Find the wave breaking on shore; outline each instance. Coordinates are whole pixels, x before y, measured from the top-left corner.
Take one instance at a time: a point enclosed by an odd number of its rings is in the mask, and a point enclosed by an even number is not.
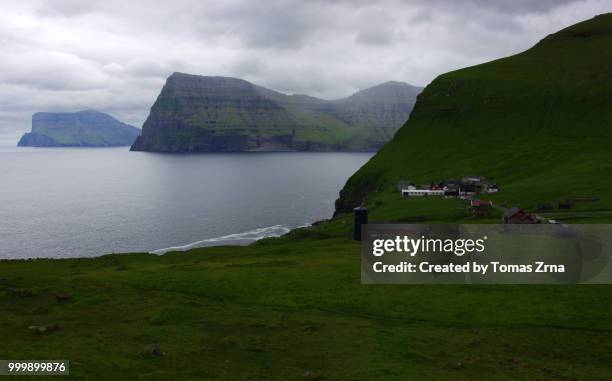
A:
[[[281,236],[288,233],[291,229],[290,227],[281,225],[268,226],[270,227],[257,228],[249,231],[221,236],[198,241],[184,245],[154,250],[149,252],[151,254],[162,255],[169,252],[176,251],[186,251],[196,248],[229,245],[247,245],[261,239]]]

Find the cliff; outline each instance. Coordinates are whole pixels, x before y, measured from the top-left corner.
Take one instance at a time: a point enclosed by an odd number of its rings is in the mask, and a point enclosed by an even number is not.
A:
[[[391,82],[359,92],[350,97],[332,101],[323,100],[303,95],[287,95],[261,87],[240,79],[223,77],[209,77],[175,73],[169,77],[143,126],[143,132],[131,149],[137,151],[177,152],[228,152],[262,150],[364,151],[377,149],[386,142],[408,117],[417,94],[421,89],[403,83]]]
[[[121,122],[107,114],[93,110],[86,110],[73,113],[63,113],[41,112],[32,115],[32,128],[31,132],[24,134],[18,143],[18,146],[47,147],[91,147],[124,146],[131,145],[140,133],[139,129]]]

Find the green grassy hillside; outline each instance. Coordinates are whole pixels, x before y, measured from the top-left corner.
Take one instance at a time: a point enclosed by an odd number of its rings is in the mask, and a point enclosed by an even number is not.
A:
[[[588,208],[606,211],[612,209],[612,56],[612,15],[606,14],[570,27],[547,37],[532,48],[521,54],[438,76],[420,95],[410,118],[390,142],[348,181],[337,204],[338,211],[346,211],[362,201],[371,203],[380,193],[395,192],[397,182],[406,179],[416,182],[426,182],[475,174],[494,179],[503,189],[494,199],[531,207],[539,203],[581,196],[596,196],[601,200]]]
[[[361,286],[359,245],[347,239],[350,221],[341,219],[312,229],[302,229],[280,239],[269,239],[248,247],[228,247],[201,249],[158,257],[144,254],[116,255],[93,259],[18,261],[0,262],[0,351],[6,359],[69,359],[71,372],[75,379],[208,380],[531,380],[606,380],[612,378],[612,309],[608,308],[612,288],[605,286]],[[28,327],[55,327],[41,334]],[[71,294],[71,300],[56,300],[57,295]]]
[[[353,96],[333,101],[329,101],[303,95],[287,95],[261,87],[240,79],[225,77],[211,77],[174,73],[169,77],[143,126],[142,136],[134,143],[132,149],[138,151],[183,152],[216,152],[266,150],[333,151],[371,151],[377,149],[390,138],[408,117],[420,88],[397,82],[390,82],[357,92]]]

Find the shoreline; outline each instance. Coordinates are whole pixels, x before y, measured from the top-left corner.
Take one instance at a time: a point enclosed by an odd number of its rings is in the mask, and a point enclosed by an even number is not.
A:
[[[161,256],[171,252],[185,252],[193,249],[224,246],[228,246],[243,247],[264,239],[281,237],[297,229],[314,226],[317,222],[299,225],[292,227],[280,224],[252,229],[247,231],[208,238],[201,240],[192,242],[182,245],[174,246],[146,251],[120,252],[107,253],[93,256],[57,257],[44,257],[12,258],[0,258],[0,262],[30,261],[41,260],[73,260],[94,259],[112,255],[148,254],[152,255]]]

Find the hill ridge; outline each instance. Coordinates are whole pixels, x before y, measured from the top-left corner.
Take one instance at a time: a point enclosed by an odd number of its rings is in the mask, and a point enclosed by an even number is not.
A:
[[[37,112],[32,115],[32,121],[31,132],[25,133],[18,142],[18,146],[47,147],[91,147],[124,146],[131,145],[140,133],[140,129],[122,122],[110,115],[94,109],[86,109],[74,112]]]
[[[612,150],[612,52],[608,47],[612,45],[612,14],[605,14],[566,28],[539,42],[522,53],[440,75],[421,92],[409,120],[379,152],[347,181],[336,203],[336,213],[348,212],[356,205],[367,203],[378,194],[393,193],[399,181],[408,179],[423,183],[475,174],[495,179],[506,190],[493,197],[533,207],[540,202],[565,199],[577,194],[597,194],[602,205],[612,204],[612,185],[602,179],[609,177],[606,163]]]
[[[383,88],[368,98],[360,96],[366,89],[336,100],[325,100],[302,94],[288,95],[238,78],[218,76],[203,76],[175,72],[168,78],[143,126],[143,133],[131,148],[136,151],[178,152],[225,152],[259,150],[370,151],[378,149],[408,117],[417,94],[420,88],[409,86],[385,93]]]

